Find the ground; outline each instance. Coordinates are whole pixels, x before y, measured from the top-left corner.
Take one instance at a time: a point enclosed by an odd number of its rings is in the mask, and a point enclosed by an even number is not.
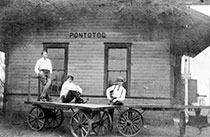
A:
[[[70,126],[68,124],[69,118],[65,118],[63,123],[60,128],[54,129],[44,129],[41,131],[33,131],[28,127],[25,116],[12,115],[8,114],[0,113],[0,137],[72,137],[72,136],[68,127]],[[141,131],[137,136],[138,137],[178,137],[179,135],[179,128],[178,123],[175,122],[175,124],[162,126],[157,126],[145,125],[143,129]],[[184,137],[208,137],[210,133],[210,127],[203,128],[201,132],[196,128],[194,127],[187,126],[186,131],[186,133]],[[104,137],[122,137],[122,135],[117,131],[116,127],[115,127],[113,132]],[[88,135],[91,137],[97,137],[94,135]]]

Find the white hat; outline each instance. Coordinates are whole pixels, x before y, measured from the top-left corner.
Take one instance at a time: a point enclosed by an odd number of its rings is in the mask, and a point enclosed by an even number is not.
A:
[[[124,82],[124,78],[122,76],[118,76],[116,81],[119,82]]]

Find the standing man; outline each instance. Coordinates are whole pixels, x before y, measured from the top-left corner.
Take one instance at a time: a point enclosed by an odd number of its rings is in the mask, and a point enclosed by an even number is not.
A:
[[[43,101],[51,101],[52,99],[50,98],[48,93],[47,93],[49,88],[51,84],[51,80],[52,68],[52,64],[50,59],[48,59],[48,55],[47,51],[43,51],[41,52],[42,58],[39,59],[36,63],[35,68],[35,72],[38,76],[39,79],[42,83],[44,87],[43,86],[43,90],[40,96],[40,99]]]
[[[74,77],[70,75],[68,75],[67,78],[67,80],[63,83],[62,88],[60,94],[60,98],[62,103],[70,103],[75,97],[75,103],[84,103],[83,99],[81,97],[80,99],[81,92],[82,94],[82,89],[77,85],[73,83],[74,79]]]

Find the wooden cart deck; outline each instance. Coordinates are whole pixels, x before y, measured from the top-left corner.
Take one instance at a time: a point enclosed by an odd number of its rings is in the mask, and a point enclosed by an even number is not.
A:
[[[198,106],[186,105],[188,106],[180,105],[160,105],[152,104],[154,105],[148,104],[125,104],[122,106],[113,105],[103,104],[99,104],[87,103],[83,104],[75,103],[70,103],[52,102],[34,101],[26,101],[23,103],[28,104],[37,105],[41,105],[47,107],[57,107],[61,109],[67,109],[74,108],[91,109],[96,109],[94,110],[102,109],[106,109],[120,107],[134,108],[138,109],[149,110],[172,110],[179,111],[187,109],[209,109],[210,111],[210,106]]]
[[[68,103],[54,102],[50,102],[34,101],[25,101],[25,104],[39,105],[45,108],[53,108],[65,110],[74,109],[78,108],[79,109],[90,109],[95,111],[107,109],[116,108],[117,106],[105,104],[93,104],[87,103],[83,104],[75,103]]]

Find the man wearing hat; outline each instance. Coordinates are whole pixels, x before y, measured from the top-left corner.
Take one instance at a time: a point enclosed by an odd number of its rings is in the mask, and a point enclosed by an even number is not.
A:
[[[123,100],[124,102],[126,94],[126,90],[123,86],[123,84],[124,80],[122,76],[119,76],[116,81],[117,83],[117,84],[110,87],[106,90],[106,95],[110,105],[123,105]],[[114,109],[109,109],[109,113],[113,121]],[[113,128],[112,126],[111,128]]]
[[[62,103],[70,103],[75,97],[75,103],[84,103],[83,99],[81,97],[80,99],[81,92],[82,94],[82,89],[77,85],[73,83],[74,79],[75,78],[71,75],[68,75],[67,78],[67,80],[63,83],[60,94],[60,98]]]
[[[124,102],[126,94],[126,90],[123,86],[123,84],[124,80],[122,76],[119,76],[116,81],[117,83],[117,84],[110,87],[106,90],[106,94],[107,98],[108,99],[110,104],[117,105],[123,105],[123,100]]]

